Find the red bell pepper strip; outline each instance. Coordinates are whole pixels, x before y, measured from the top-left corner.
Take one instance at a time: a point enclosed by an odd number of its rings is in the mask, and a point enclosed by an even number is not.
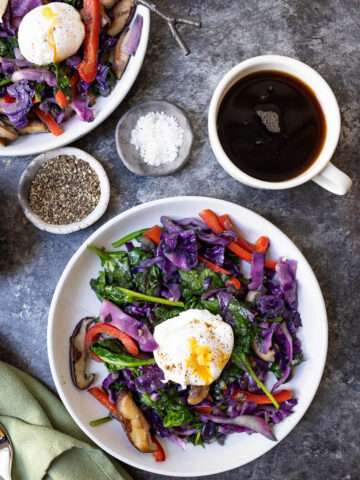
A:
[[[84,52],[84,58],[77,68],[82,79],[86,82],[93,82],[97,76],[99,40],[99,37],[101,25],[100,4],[99,0],[84,0],[84,19],[85,29]]]
[[[218,219],[220,224],[223,228],[224,230],[231,231],[237,234],[237,240],[236,242],[239,246],[252,253],[257,251],[256,246],[241,237],[232,223],[228,215],[226,213],[225,215],[219,216]]]
[[[77,85],[80,79],[80,77],[78,73],[76,72],[70,79],[70,81],[72,89],[72,98],[76,97],[77,93]]]
[[[143,233],[143,235],[151,240],[156,244],[159,244],[162,230],[158,225],[155,225],[155,226],[151,228],[147,231]]]
[[[56,102],[59,106],[59,107],[63,109],[67,106],[69,105],[71,100],[60,90],[58,90],[55,97]]]
[[[265,253],[269,245],[269,240],[267,237],[263,236],[261,236],[256,242],[256,251],[259,252]]]
[[[241,289],[241,285],[240,281],[236,278],[235,277],[231,277],[229,280],[229,282],[233,284],[235,288],[239,290]]]
[[[199,255],[198,256],[199,261],[203,262],[209,269],[215,272],[222,273],[222,274],[231,275],[229,271],[216,264],[205,258]]]
[[[196,410],[201,412],[204,413],[210,413],[212,412],[212,408],[211,407],[201,406],[195,406],[195,408]]]
[[[10,104],[15,102],[15,99],[12,97],[7,93],[5,93],[4,98],[4,102]]]
[[[219,222],[219,220],[215,213],[211,210],[210,209],[206,209],[199,213],[199,215],[216,235],[218,235],[223,232],[224,232],[224,229]]]
[[[228,215],[226,214],[218,217],[218,219],[220,224],[225,230],[233,232],[237,234],[237,238],[236,242],[239,246],[252,253],[257,252],[266,252],[269,244],[269,239],[264,236],[259,237],[255,244],[253,244],[244,239],[238,232],[232,223]]]
[[[212,271],[228,275],[232,274],[227,270],[205,258],[199,255],[198,256],[198,260],[205,264]],[[241,284],[238,279],[234,278],[235,277],[230,277],[229,282],[233,284],[235,288],[240,289],[241,289]]]
[[[131,337],[116,327],[112,325],[100,322],[89,328],[86,334],[85,340],[85,344],[86,348],[90,355],[92,354],[94,360],[98,362],[103,362],[100,358],[90,351],[90,345],[97,340],[99,335],[103,333],[109,334],[119,339],[132,356],[138,356],[138,346]]]
[[[199,215],[205,222],[213,232],[217,235],[225,231],[221,225],[215,213],[208,209],[207,209],[199,213]],[[240,258],[250,263],[252,258],[252,254],[234,242],[232,240],[226,247]],[[271,269],[275,269],[276,262],[265,260],[265,266]]]
[[[118,415],[116,405],[110,401],[108,397],[100,388],[96,387],[92,387],[87,390],[96,400],[97,400],[108,410],[116,417],[118,418]]]
[[[71,99],[67,96],[60,90],[58,90],[55,97],[57,103],[62,109],[69,105],[71,103]],[[72,98],[75,98],[77,94],[77,84],[79,80],[79,75],[80,74],[76,73],[70,78],[70,81],[72,89]]]
[[[53,133],[55,136],[59,136],[63,134],[64,130],[58,125],[54,119],[50,114],[46,114],[41,110],[40,109],[38,105],[34,105],[33,108],[34,113],[38,116],[43,123],[45,123],[51,133]]]
[[[152,453],[153,456],[156,462],[160,462],[165,461],[165,453],[163,448],[159,441],[154,437],[156,436],[151,435],[151,440],[157,445],[158,449],[158,450]]]
[[[232,399],[239,400],[239,395],[244,395],[247,401],[253,401],[259,405],[270,404],[273,402],[265,395],[258,395],[254,394],[244,391],[240,390],[236,390],[232,396]],[[292,392],[288,390],[283,390],[275,394],[272,395],[278,403],[286,401],[292,398]]]

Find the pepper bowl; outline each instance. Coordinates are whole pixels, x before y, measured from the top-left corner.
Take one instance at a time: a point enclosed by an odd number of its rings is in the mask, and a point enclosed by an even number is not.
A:
[[[39,155],[27,166],[20,179],[18,191],[18,196],[19,202],[23,209],[25,215],[37,228],[51,233],[60,234],[68,234],[88,227],[98,220],[105,212],[109,202],[110,194],[110,187],[108,178],[104,169],[100,163],[92,156],[82,150],[71,147],[60,148]],[[94,210],[86,217],[80,221],[64,225],[51,224],[46,222],[32,210],[29,200],[29,193],[32,182],[41,166],[48,161],[61,155],[73,156],[88,163],[91,168],[95,171],[98,177],[100,185],[100,198],[98,203]]]

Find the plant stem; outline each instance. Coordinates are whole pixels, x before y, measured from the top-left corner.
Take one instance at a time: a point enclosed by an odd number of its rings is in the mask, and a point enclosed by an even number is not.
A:
[[[136,238],[137,238],[150,229],[149,228],[146,228],[139,230],[129,234],[120,239],[112,244],[113,248],[117,248],[123,245],[127,242]]]
[[[126,289],[122,287],[113,287],[116,288],[127,296],[134,300],[138,300],[148,302],[160,303],[162,304],[174,306],[184,307],[184,303],[182,302],[176,302],[158,297],[155,297],[144,294]]]
[[[11,78],[9,79],[5,79],[1,81],[0,82],[0,86],[3,86],[8,84],[12,82]]]
[[[89,422],[89,425],[93,427],[106,423],[112,420],[113,420],[114,417],[109,415],[110,416],[108,416]]]
[[[248,370],[248,371],[250,375],[257,384],[263,391],[265,394],[271,401],[277,409],[279,408],[279,404],[278,403],[275,399],[274,397],[266,387],[259,379],[254,372],[244,352],[241,356],[243,362]]]

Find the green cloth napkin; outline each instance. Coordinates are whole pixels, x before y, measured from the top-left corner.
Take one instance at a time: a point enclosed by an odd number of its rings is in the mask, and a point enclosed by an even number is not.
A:
[[[12,441],[14,449],[14,458],[12,472],[12,480],[68,480],[72,479],[81,480],[132,480],[116,460],[111,459],[101,450],[95,447],[88,438],[75,424],[60,401],[38,381],[25,373],[3,362],[0,362],[0,421],[6,429]]]

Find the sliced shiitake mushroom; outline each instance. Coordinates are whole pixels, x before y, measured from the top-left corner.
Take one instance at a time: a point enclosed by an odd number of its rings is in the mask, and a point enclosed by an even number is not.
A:
[[[89,103],[88,103],[90,108],[91,107],[94,105],[95,105],[96,101],[97,101],[97,97],[93,92],[89,91],[88,93]]]
[[[267,353],[262,353],[261,350],[261,343],[256,341],[252,342],[252,347],[257,356],[263,360],[267,362],[274,362],[275,360],[275,352],[273,348],[270,348]]]
[[[110,9],[119,1],[117,0],[100,0],[100,3],[105,7],[103,8]]]
[[[18,134],[17,130],[13,127],[7,124],[2,120],[0,120],[0,137],[6,144],[10,143],[14,141],[18,138]]]
[[[139,450],[147,453],[156,451],[158,446],[151,440],[150,431],[150,426],[140,409],[135,403],[130,393],[122,390],[119,395],[117,401],[117,410],[119,418],[126,434],[131,443]]]
[[[114,51],[114,68],[116,76],[119,80],[121,78],[123,74],[130,59],[130,55],[124,51],[123,46],[123,44],[125,40],[127,32],[123,32],[120,37],[115,46]]]
[[[88,375],[87,371],[89,356],[85,344],[85,339],[86,333],[90,325],[94,321],[94,317],[85,317],[77,324],[70,339],[70,365],[71,375],[73,382],[78,389],[85,390],[90,386],[94,379],[94,374]]]
[[[49,131],[46,125],[40,121],[35,119],[32,119],[26,126],[19,130],[19,134],[22,135],[31,134],[44,133],[49,132]]]
[[[195,405],[200,403],[205,399],[208,394],[210,389],[209,385],[202,386],[198,386],[192,385],[189,392],[188,398],[187,400],[190,405]]]
[[[113,8],[112,13],[112,21],[110,26],[107,30],[107,34],[111,36],[115,36],[122,32],[127,25],[128,25],[132,18],[134,14],[135,10],[135,6],[132,0],[120,0],[118,4]]]
[[[105,10],[104,6],[100,4],[100,9],[101,21],[101,25],[103,28],[108,25],[109,25],[111,21]]]

